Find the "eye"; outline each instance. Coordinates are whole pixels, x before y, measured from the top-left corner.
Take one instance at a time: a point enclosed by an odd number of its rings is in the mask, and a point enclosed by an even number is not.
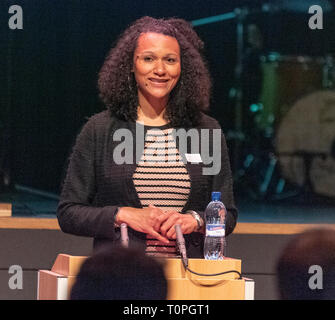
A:
[[[175,64],[178,60],[177,59],[172,57],[168,57],[167,59],[166,57],[166,61],[170,64]]]
[[[142,58],[144,62],[153,62],[154,61],[153,57],[149,56],[145,56]]]

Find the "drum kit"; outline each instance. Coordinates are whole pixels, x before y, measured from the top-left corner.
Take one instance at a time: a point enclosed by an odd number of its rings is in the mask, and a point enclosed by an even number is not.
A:
[[[244,154],[243,163],[236,171],[235,182],[243,184],[238,187],[246,187],[248,194],[257,199],[284,199],[304,194],[304,199],[312,197],[335,200],[335,58],[331,53],[321,57],[302,55],[284,55],[274,52],[259,57],[262,76],[262,82],[258,102],[247,106],[253,115],[251,129],[261,134],[261,139],[256,142],[251,139],[247,140],[246,144],[253,144],[248,154]],[[246,130],[242,125],[241,130]]]
[[[332,57],[320,58],[313,58],[305,56],[270,56],[262,58],[263,83],[259,110],[255,116],[255,127],[271,139],[273,148],[269,151],[268,160],[269,164],[259,189],[261,197],[275,197],[280,198],[285,197],[283,191],[284,183],[290,183],[299,187],[300,191],[317,194],[328,197],[335,197],[335,70]],[[277,182],[276,188],[270,190],[270,184],[273,177]]]

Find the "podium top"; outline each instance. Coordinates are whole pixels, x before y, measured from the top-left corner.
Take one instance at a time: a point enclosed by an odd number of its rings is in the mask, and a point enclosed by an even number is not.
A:
[[[66,254],[58,254],[58,255],[52,268],[51,271],[62,275],[69,276],[75,276],[78,274],[83,263],[88,257],[86,256],[74,256]]]
[[[191,273],[185,269],[180,258],[156,258],[162,263],[167,278],[187,278],[195,280],[231,280],[239,278],[237,273],[235,272],[214,276],[202,276]],[[226,258],[221,260],[189,259],[189,269],[201,274],[214,274],[233,270],[241,273],[241,259]],[[51,271],[66,276],[75,276],[78,274],[83,263],[88,257],[86,256],[73,256],[66,254],[59,254],[56,259]]]

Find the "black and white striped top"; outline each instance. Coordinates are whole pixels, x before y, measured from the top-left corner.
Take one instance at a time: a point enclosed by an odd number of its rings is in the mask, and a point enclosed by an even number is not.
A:
[[[150,204],[167,211],[172,210],[181,212],[189,197],[191,183],[189,175],[183,162],[178,150],[174,139],[172,135],[173,128],[166,128],[166,126],[148,129],[145,137],[144,150],[140,160],[133,175],[133,179],[136,191],[143,207],[148,207]],[[176,244],[174,239],[170,239],[170,243],[167,245],[147,235],[147,246],[146,253],[150,255],[161,256],[176,256]]]

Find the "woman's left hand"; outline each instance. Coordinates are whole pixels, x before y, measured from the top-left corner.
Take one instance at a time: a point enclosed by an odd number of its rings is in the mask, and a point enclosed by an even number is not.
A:
[[[170,239],[176,239],[175,225],[178,224],[181,226],[181,230],[183,234],[189,234],[195,231],[198,225],[196,220],[192,215],[188,214],[182,214],[178,212],[174,211],[169,211],[171,212],[166,212],[170,215],[169,216],[162,224],[160,228],[160,233],[164,236]]]

